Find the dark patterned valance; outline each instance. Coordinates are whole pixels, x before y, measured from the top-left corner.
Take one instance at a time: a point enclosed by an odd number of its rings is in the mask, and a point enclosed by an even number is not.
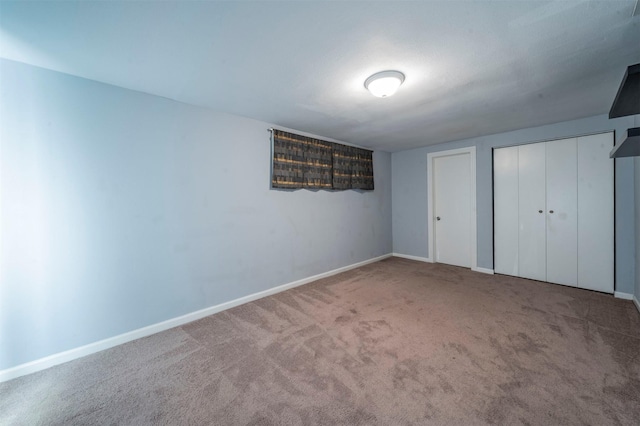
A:
[[[364,149],[338,144],[334,144],[333,149],[333,189],[359,189],[370,190],[374,189],[373,174],[372,152]]]
[[[279,188],[338,189],[336,190],[353,189],[374,190],[373,174],[372,151],[330,142],[273,129],[273,151],[272,188]]]

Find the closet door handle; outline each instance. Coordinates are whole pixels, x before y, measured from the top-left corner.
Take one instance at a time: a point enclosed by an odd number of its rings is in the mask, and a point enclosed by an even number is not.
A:
[[[436,218],[437,221],[440,221],[441,219],[438,215]]]
[[[552,210],[550,210],[549,213],[552,214],[555,212]]]
[[[543,213],[543,210],[538,210],[539,213]]]

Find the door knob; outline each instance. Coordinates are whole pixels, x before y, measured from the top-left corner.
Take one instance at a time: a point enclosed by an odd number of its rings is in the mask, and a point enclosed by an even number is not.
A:
[[[551,210],[548,212],[552,214],[555,212],[552,210]]]
[[[438,216],[437,215],[436,220],[440,221],[442,219]]]

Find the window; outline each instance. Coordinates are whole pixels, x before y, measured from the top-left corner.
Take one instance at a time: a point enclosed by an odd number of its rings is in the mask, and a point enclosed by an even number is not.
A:
[[[296,189],[301,188],[342,190],[349,189],[374,190],[372,151],[294,134],[274,129],[272,133],[273,148],[272,179],[271,188],[283,188]]]

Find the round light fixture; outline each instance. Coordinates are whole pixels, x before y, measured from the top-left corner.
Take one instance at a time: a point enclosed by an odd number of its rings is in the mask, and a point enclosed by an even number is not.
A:
[[[403,82],[405,78],[404,74],[398,71],[390,70],[376,73],[367,78],[364,85],[374,96],[383,98],[391,96],[396,93],[399,87]]]

